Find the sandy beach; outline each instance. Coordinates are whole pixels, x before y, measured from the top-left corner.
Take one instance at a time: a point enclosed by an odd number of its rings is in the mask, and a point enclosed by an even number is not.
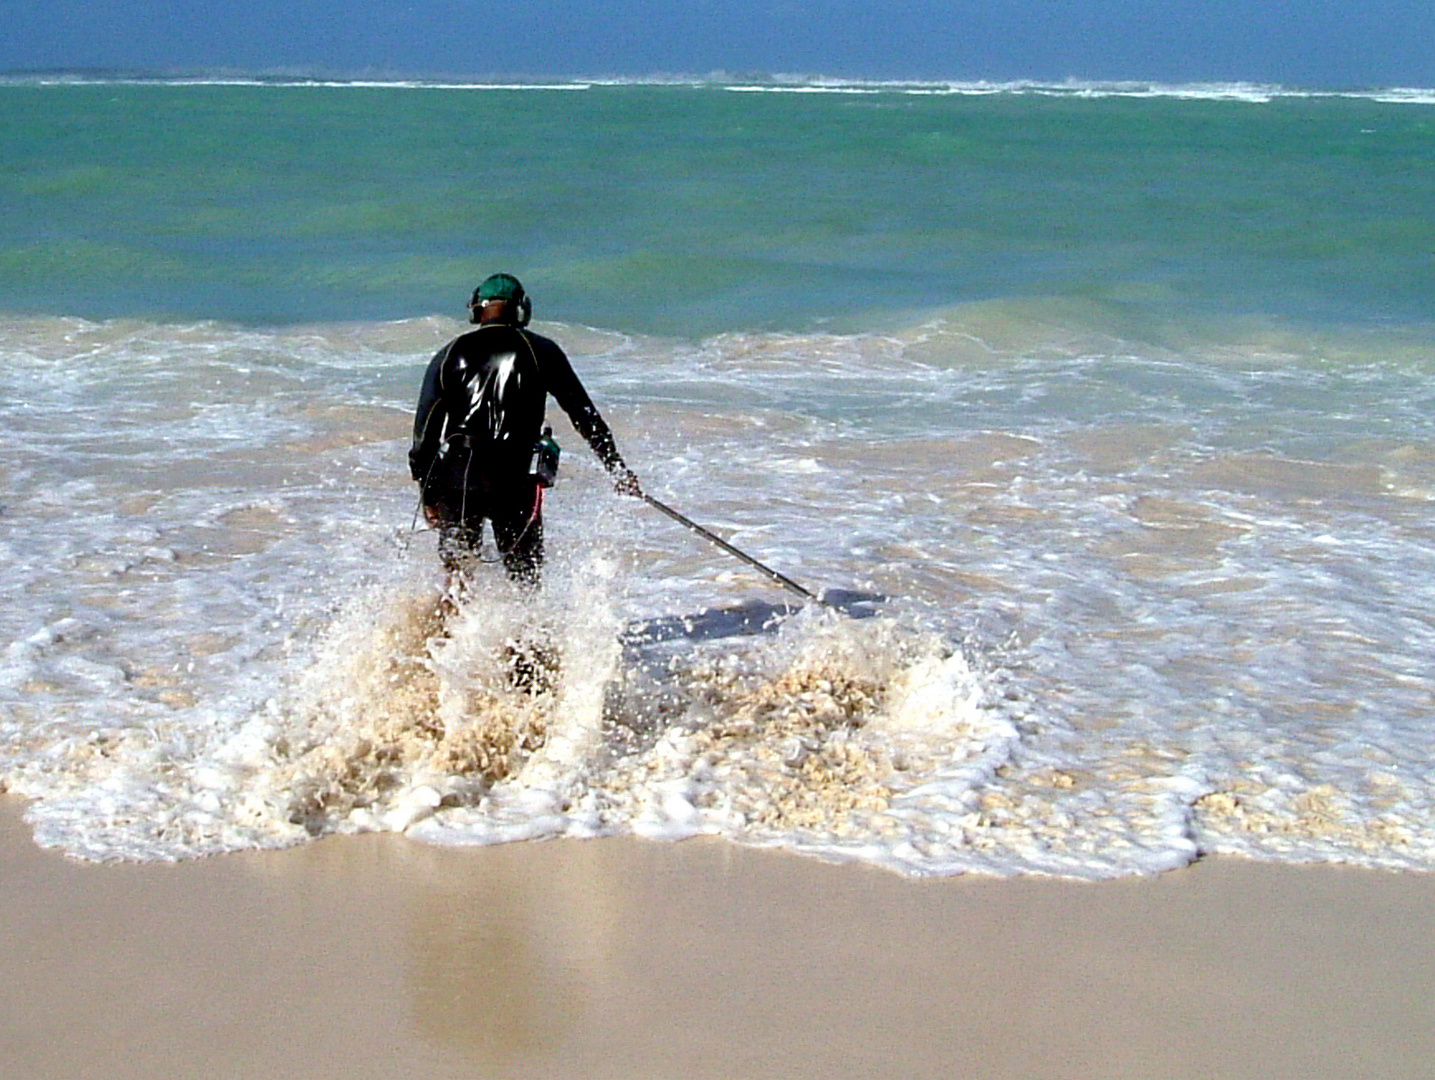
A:
[[[563,841],[447,851],[384,835],[331,839],[302,848],[165,865],[86,865],[33,846],[16,798],[0,798],[0,971],[0,1077],[29,1078],[228,1077],[1412,1077],[1435,1075],[1435,877],[1214,860],[1162,876],[1092,884],[1042,878],[906,880],[890,874],[713,842]]]

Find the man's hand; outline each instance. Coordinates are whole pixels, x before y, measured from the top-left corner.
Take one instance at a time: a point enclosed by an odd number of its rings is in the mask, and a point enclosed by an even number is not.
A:
[[[623,465],[613,471],[612,476],[615,491],[622,495],[634,497],[642,497],[642,490],[638,479],[632,471]]]

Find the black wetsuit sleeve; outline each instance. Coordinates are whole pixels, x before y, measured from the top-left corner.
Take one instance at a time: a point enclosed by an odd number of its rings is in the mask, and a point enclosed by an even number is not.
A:
[[[616,447],[611,431],[597,410],[573,369],[566,355],[557,344],[536,334],[526,334],[532,346],[548,391],[568,416],[576,429],[610,473],[627,467]]]
[[[428,477],[447,430],[447,411],[443,398],[443,368],[452,347],[451,343],[442,349],[431,359],[423,379],[414,421],[413,438],[409,454],[410,473],[413,479],[421,483]]]

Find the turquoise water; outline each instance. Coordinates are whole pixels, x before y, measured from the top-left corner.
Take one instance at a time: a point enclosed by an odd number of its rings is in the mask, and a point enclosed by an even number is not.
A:
[[[1435,115],[1428,105],[1344,97],[1196,97],[1013,93],[736,93],[732,88],[634,85],[551,90],[168,85],[1,86],[0,310],[99,317],[210,318],[260,324],[406,317],[459,310],[466,290],[493,265],[521,268],[548,317],[617,329],[692,336],[737,329],[860,328],[958,302],[1011,297],[1066,297],[1106,306],[1102,317],[1149,328],[1173,316],[1253,312],[1310,322],[1425,323],[1435,282]]]
[[[1435,376],[1432,93],[1292,94],[1265,88],[603,85],[544,88],[9,83],[0,99],[0,788],[25,797],[37,841],[87,859],[172,859],[380,828],[451,845],[625,832],[670,839],[703,833],[920,875],[970,872],[1105,877],[1170,869],[1207,854],[1434,869]],[[417,530],[404,450],[425,361],[456,332],[472,285],[497,268],[518,273],[534,295],[538,328],[562,342],[647,490],[810,589],[863,589],[889,598],[872,619],[802,611],[748,637],[703,637],[714,607],[769,614],[786,596],[749,568],[610,488],[563,418],[551,413],[565,455],[544,519],[552,555],[540,598],[522,603],[495,572],[442,636],[434,632],[441,578],[432,533]],[[554,694],[515,695],[500,663],[509,642],[541,631],[564,659]],[[695,615],[675,641],[635,642],[633,625]]]

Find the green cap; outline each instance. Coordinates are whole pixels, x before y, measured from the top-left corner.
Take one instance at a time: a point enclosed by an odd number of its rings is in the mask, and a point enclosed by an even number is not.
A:
[[[494,300],[517,301],[524,299],[525,293],[522,285],[516,277],[505,273],[499,273],[490,276],[482,282],[474,294],[473,299],[474,303]]]

